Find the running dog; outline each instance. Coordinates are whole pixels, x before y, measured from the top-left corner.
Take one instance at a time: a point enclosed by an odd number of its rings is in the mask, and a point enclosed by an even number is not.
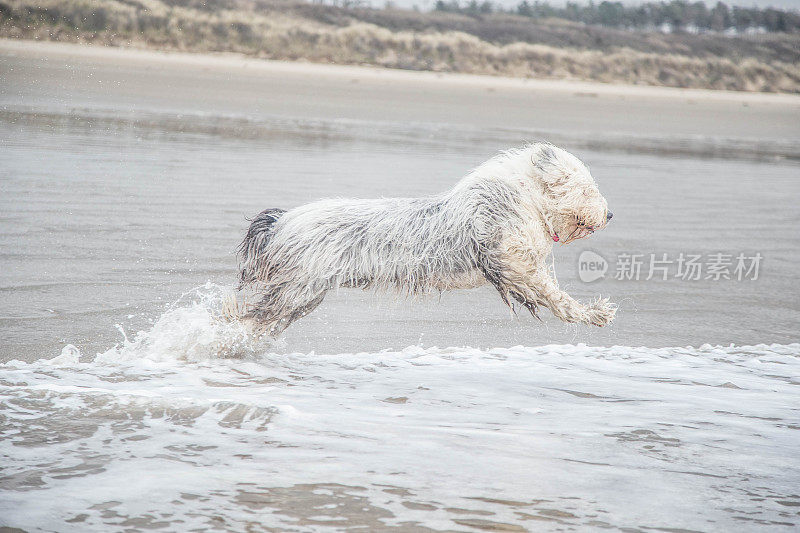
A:
[[[555,242],[567,244],[604,228],[613,216],[587,167],[574,155],[548,143],[536,143],[503,152],[470,172],[447,192],[426,198],[332,199],[318,201],[289,210],[267,209],[254,218],[239,249],[241,263],[240,290],[249,287],[259,291],[261,300],[247,308],[245,318],[253,322],[258,333],[276,336],[296,320],[316,309],[330,290],[342,287],[393,290],[413,296],[434,291],[474,288],[490,282],[510,308],[516,300],[536,317],[540,306],[548,309],[562,321],[604,326],[612,322],[617,308],[605,298],[582,304],[560,289],[547,261]]]

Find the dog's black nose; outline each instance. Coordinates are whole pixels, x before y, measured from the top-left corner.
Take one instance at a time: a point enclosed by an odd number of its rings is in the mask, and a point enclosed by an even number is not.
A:
[[[607,214],[607,221],[610,221],[613,217],[613,213],[610,211],[608,211]]]

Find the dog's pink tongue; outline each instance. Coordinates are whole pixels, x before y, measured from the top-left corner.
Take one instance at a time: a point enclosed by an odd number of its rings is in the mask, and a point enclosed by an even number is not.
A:
[[[554,242],[558,242],[559,240],[559,238],[557,234],[555,233],[553,233],[552,238]]]

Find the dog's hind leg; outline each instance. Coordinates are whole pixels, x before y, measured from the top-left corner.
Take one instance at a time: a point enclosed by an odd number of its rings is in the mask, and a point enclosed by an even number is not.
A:
[[[256,334],[266,334],[276,337],[297,320],[308,314],[321,304],[328,290],[322,290],[300,295],[285,287],[273,287],[268,289],[259,302],[249,310],[245,318],[251,320]]]
[[[287,328],[295,321],[305,316],[310,313],[320,305],[324,299],[326,292],[323,292],[311,300],[295,308],[285,316],[278,321],[272,329],[271,335],[276,336],[283,332]]]

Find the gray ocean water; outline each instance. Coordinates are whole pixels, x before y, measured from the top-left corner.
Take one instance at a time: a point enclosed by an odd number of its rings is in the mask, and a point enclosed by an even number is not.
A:
[[[46,531],[199,530],[257,531],[402,530],[508,531],[623,530],[715,531],[794,530],[800,523],[800,344],[800,293],[796,275],[800,252],[800,174],[798,137],[770,142],[723,136],[635,135],[416,121],[372,120],[290,113],[247,113],[143,101],[131,106],[122,89],[90,92],[62,80],[55,95],[42,96],[45,86],[70,77],[69,65],[30,79],[16,74],[26,63],[4,60],[5,83],[0,119],[0,526]],[[233,326],[218,323],[219,303],[236,279],[235,251],[251,216],[268,207],[290,208],[326,196],[416,196],[440,192],[498,150],[544,136],[577,153],[589,166],[615,215],[610,227],[587,240],[555,248],[555,266],[561,285],[577,298],[609,296],[621,306],[613,326],[599,329],[511,315],[490,287],[415,302],[344,289],[290,329],[278,345],[250,345]],[[680,278],[675,263],[667,265],[668,280],[649,273],[650,253],[660,259],[699,254],[704,269],[698,281]],[[579,256],[590,250],[609,263],[603,279],[580,281]],[[625,255],[642,255],[640,279],[616,279]],[[249,356],[228,361],[213,356],[220,342],[241,342]],[[707,263],[717,254],[730,255],[729,278],[714,279]],[[736,280],[735,257],[762,257],[757,270]]]
[[[235,249],[248,225],[246,218],[268,207],[289,208],[324,197],[420,196],[448,189],[462,174],[504,148],[524,141],[527,132],[448,130],[446,125],[371,124],[367,122],[292,120],[252,121],[240,118],[138,113],[134,115],[76,110],[64,114],[9,110],[0,114],[4,143],[2,157],[2,256],[0,260],[0,317],[5,335],[1,357],[27,360],[58,351],[67,341],[92,354],[119,339],[114,323],[138,330],[186,290],[209,281],[233,287],[236,277]],[[402,348],[411,344],[485,346],[581,342],[595,345],[662,346],[796,341],[800,312],[796,275],[800,252],[800,186],[797,162],[704,158],[572,148],[587,162],[616,216],[610,227],[587,240],[555,248],[555,264],[560,282],[577,298],[609,296],[621,306],[616,322],[605,330],[563,325],[545,316],[544,325],[526,316],[512,317],[491,287],[419,301],[396,301],[391,297],[343,290],[286,334],[290,349],[342,351]],[[715,253],[728,254],[730,279],[681,279],[676,262],[670,265],[666,282],[659,271],[649,280],[650,253],[675,262],[680,254],[700,254],[706,264]],[[584,284],[577,278],[578,257],[583,250],[596,251],[610,263],[604,280]],[[733,274],[737,255],[762,256],[757,279],[737,280]],[[621,254],[641,254],[640,280],[616,280]]]

